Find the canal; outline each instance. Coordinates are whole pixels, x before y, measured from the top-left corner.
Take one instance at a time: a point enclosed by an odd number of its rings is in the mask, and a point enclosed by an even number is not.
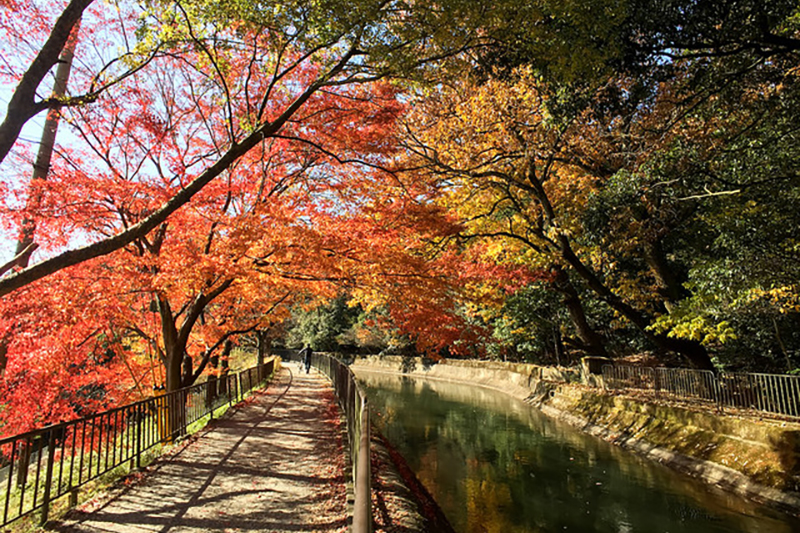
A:
[[[438,503],[457,533],[575,532],[584,533],[703,533],[714,532],[787,533],[800,531],[800,521],[703,484],[553,420],[528,405],[502,393],[464,385],[358,370],[357,375],[367,391],[376,426],[400,453]]]

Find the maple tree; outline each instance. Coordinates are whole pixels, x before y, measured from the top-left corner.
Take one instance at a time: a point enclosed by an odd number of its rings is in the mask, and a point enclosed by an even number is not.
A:
[[[436,354],[445,349],[454,354],[470,350],[471,340],[480,333],[459,309],[467,300],[469,287],[482,282],[480,276],[466,269],[468,262],[438,245],[457,230],[457,226],[436,206],[426,201],[424,190],[402,182],[381,170],[367,174],[361,190],[343,200],[350,206],[342,211],[339,203],[336,216],[328,217],[320,228],[326,236],[326,250],[342,260],[340,270],[347,294],[348,305],[358,306],[365,315],[365,328],[376,327],[391,332],[394,337],[406,336],[420,353]]]
[[[106,289],[94,286],[72,304],[93,309],[105,319],[92,332],[112,340],[117,350],[139,351],[139,370],[130,377],[158,384],[163,375],[168,391],[193,383],[234,336],[262,329],[279,320],[294,301],[331,296],[344,284],[375,295],[386,278],[407,276],[424,279],[425,259],[407,253],[406,246],[394,241],[399,235],[384,225],[389,216],[408,233],[411,219],[398,215],[396,202],[385,199],[364,218],[361,208],[377,179],[382,154],[394,147],[389,130],[401,108],[392,85],[365,81],[337,86],[310,96],[280,130],[231,164],[221,177],[201,189],[190,203],[153,231],[105,257],[62,271],[66,277],[108,280]],[[140,223],[176,190],[183,190],[183,174],[224,151],[230,131],[248,116],[247,87],[232,96],[229,114],[216,112],[221,86],[235,86],[245,70],[250,88],[271,83],[271,71],[237,49],[231,50],[219,86],[192,82],[204,52],[195,60],[158,58],[150,67],[150,77],[131,76],[102,97],[105,107],[80,107],[63,112],[79,141],[61,148],[49,180],[34,184],[39,203],[5,211],[11,224],[22,218],[36,218],[38,236],[52,251],[69,243],[67,228],[78,234],[108,238]],[[15,338],[10,344],[11,364],[6,382],[11,383],[42,350],[30,345],[24,352]],[[283,83],[294,89],[319,75],[320,65],[308,65],[284,74]],[[282,106],[292,105],[293,93],[281,90],[261,112],[268,116],[282,116]],[[41,281],[21,288],[13,299],[31,299],[43,286]],[[146,350],[164,369],[148,366],[140,355]],[[27,325],[21,320],[13,327],[21,332]],[[47,281],[48,290],[58,290],[58,283]],[[6,307],[6,316],[16,316],[11,307]],[[57,359],[47,363],[60,369]],[[130,387],[129,379],[118,388]]]
[[[4,225],[10,233],[34,220],[39,262],[14,271],[0,281],[0,291],[4,296],[52,273],[128,246],[136,248],[161,238],[149,234],[215,179],[230,173],[242,157],[273,140],[295,138],[324,150],[336,150],[302,134],[305,119],[327,111],[313,104],[314,97],[329,92],[344,94],[347,86],[363,85],[391,74],[409,75],[422,66],[462,51],[476,41],[475,29],[484,6],[441,10],[418,6],[398,17],[397,5],[370,2],[314,4],[286,2],[258,6],[211,2],[174,2],[99,4],[75,1],[65,4],[5,4],[4,31],[10,36],[2,52],[7,61],[3,79],[16,85],[3,128],[4,147],[17,141],[21,125],[42,109],[60,110],[80,142],[70,137],[69,148],[63,147],[46,183],[28,183],[23,169],[27,153],[13,154],[15,176],[7,180]],[[76,67],[67,96],[37,99],[37,91],[80,21],[83,26],[78,45]],[[341,118],[329,131],[328,140],[348,128],[358,130],[352,109],[350,118]],[[24,200],[46,195],[46,206]],[[472,22],[459,29],[453,22]]]
[[[332,72],[317,57],[287,50],[252,31],[240,34],[256,53],[263,47],[264,56],[277,49],[271,63],[232,47],[215,56],[201,46],[181,56],[160,55],[147,74],[122,78],[92,106],[71,107],[67,121],[79,140],[62,147],[48,180],[28,183],[21,175],[18,184],[20,193],[41,199],[20,208],[9,194],[4,223],[12,230],[30,219],[36,222],[36,238],[45,254],[57,254],[74,236],[125,245],[114,236],[125,232],[137,238],[107,261],[88,263],[80,270],[71,269],[57,280],[27,286],[12,299],[4,299],[4,338],[8,361],[4,399],[13,407],[15,396],[29,389],[20,384],[20,375],[33,379],[36,368],[50,376],[48,390],[56,392],[74,360],[86,355],[96,337],[103,335],[106,344],[124,345],[134,333],[163,357],[170,390],[195,379],[215,348],[229,336],[264,323],[263,315],[285,298],[286,290],[277,295],[252,275],[242,280],[235,277],[248,270],[243,264],[237,271],[221,271],[249,250],[236,245],[236,226],[218,216],[239,214],[241,231],[258,232],[272,206],[258,197],[280,191],[289,175],[269,177],[272,167],[294,165],[296,177],[308,170],[312,157],[303,149],[291,150],[279,164],[270,164],[284,146],[278,141],[249,163],[247,188],[232,189],[233,153],[245,153],[235,136],[250,133],[250,144],[266,146],[264,133],[251,133],[247,121],[259,112],[275,131],[285,126],[290,118],[324,83],[319,80]],[[39,294],[62,289],[67,280],[92,279],[92,272],[109,286],[84,286],[80,297],[67,301],[86,310],[101,320],[85,320],[79,328],[61,328],[70,322],[64,314],[52,318],[65,346],[76,351],[69,359],[47,345],[60,337],[47,336],[32,342],[31,316],[47,317],[51,300]],[[164,202],[174,211],[179,204],[170,202],[171,196],[197,192],[200,187],[184,186],[198,166],[207,179],[227,169],[229,179],[191,210],[148,237],[144,226],[154,223],[153,212],[165,219]],[[207,348],[194,375],[182,381],[179,371],[185,349],[192,353],[202,341]],[[52,419],[56,403],[45,397],[40,409],[10,408],[31,420]],[[249,324],[223,324],[233,316],[247,316],[243,309],[230,310],[236,300],[247,299],[255,317]],[[148,327],[146,310],[153,300],[161,316],[159,333]],[[219,113],[216,106],[228,86],[238,85],[238,93],[232,93],[226,113]],[[197,66],[210,62],[227,67],[217,71],[216,83],[208,83],[210,72]],[[211,255],[223,235],[235,250]],[[203,321],[205,340],[189,340],[197,321]],[[310,116],[326,116],[328,104],[308,105]],[[240,289],[224,305],[214,300],[233,288]],[[175,288],[171,275],[195,284]],[[224,163],[204,172],[202,167],[220,157]],[[253,105],[274,91],[267,107]],[[302,116],[295,121],[297,131],[308,127]],[[189,39],[172,43],[178,52]],[[84,80],[92,72],[91,65],[82,71]],[[344,88],[339,91],[348,102],[352,99]],[[301,210],[285,216],[303,217]],[[330,80],[334,89],[341,80]],[[98,373],[101,388],[105,379]],[[31,302],[27,309],[20,302]]]
[[[166,63],[186,61],[197,67],[189,87],[214,93],[216,113],[205,117],[226,122],[223,136],[205,140],[218,143],[213,155],[199,156],[187,167],[169,171],[183,185],[137,223],[117,233],[36,263],[0,280],[0,296],[56,271],[114,251],[151,232],[238,159],[267,138],[277,135],[314,94],[327,88],[366,82],[392,74],[407,75],[430,63],[462,51],[475,44],[485,5],[465,6],[458,2],[446,10],[418,5],[399,12],[393,3],[334,3],[319,5],[295,1],[256,6],[209,2],[162,2],[147,5],[126,4],[124,12],[98,12],[96,20],[110,23],[116,33],[85,31],[91,40],[103,35],[106,41],[80,44],[98,51],[98,61],[84,61],[82,86],[88,87],[75,103],[94,102],[88,109],[96,109],[126,93],[131,98],[128,81],[156,76]],[[22,83],[17,93],[28,103],[45,72],[31,83]],[[127,49],[124,57],[106,61],[104,52],[121,44]],[[65,101],[30,105],[31,111],[49,106],[65,109]],[[72,27],[88,2],[66,8],[76,10]],[[22,112],[11,108],[8,118],[27,120]],[[135,65],[119,74],[110,66]],[[52,65],[57,59],[57,53],[43,65]],[[232,72],[239,75],[234,84],[228,77]],[[298,69],[305,69],[304,75],[294,76]],[[282,102],[282,109],[272,104],[275,100]],[[60,52],[64,44],[52,46]],[[260,72],[260,83],[252,77]]]
[[[4,142],[11,147],[25,121],[42,109],[60,110],[82,142],[63,149],[46,183],[30,183],[21,175],[8,181],[5,224],[11,231],[25,225],[36,230],[26,237],[46,259],[17,270],[0,280],[0,293],[6,295],[60,270],[128,247],[141,255],[159,255],[168,217],[220,176],[234,172],[239,160],[271,139],[299,139],[341,160],[349,156],[300,134],[305,118],[324,111],[311,105],[316,95],[395,74],[408,74],[429,62],[465,50],[476,41],[474,28],[482,24],[485,6],[454,5],[442,10],[418,6],[397,18],[394,5],[312,5],[282,2],[271,10],[264,6],[225,5],[212,2],[161,2],[154,4],[92,5],[87,1],[41,8],[31,4],[33,17],[19,17],[21,6],[7,6],[15,15],[4,29],[15,36],[32,35],[31,54],[10,59],[16,51],[9,39],[7,79],[19,80],[3,124]],[[162,294],[157,299],[164,334],[178,355],[204,308],[236,285],[230,276],[194,295],[196,303],[180,327],[170,304]],[[79,43],[77,76],[73,76],[69,96],[35,100],[36,91],[81,19],[84,30]],[[339,117],[328,141],[356,122]],[[169,357],[170,388],[176,386],[175,357]],[[5,338],[19,329],[11,321],[4,333]],[[74,241],[90,243],[63,252]],[[45,203],[27,202],[23,198],[41,198]],[[35,38],[41,35],[44,42],[39,50]],[[14,299],[30,297],[29,290]]]
[[[263,328],[280,319],[295,299],[330,294],[349,276],[337,262],[347,254],[332,253],[331,245],[352,247],[346,237],[329,237],[325,220],[342,207],[335,197],[350,188],[360,172],[338,162],[329,152],[345,157],[360,153],[365,162],[385,148],[381,131],[393,120],[398,104],[389,86],[363,86],[322,94],[308,104],[304,114],[287,126],[281,138],[274,138],[238,161],[223,179],[209,185],[188,205],[155,231],[101,260],[82,264],[83,275],[114,279],[110,294],[91,302],[93,307],[107,306],[108,322],[103,330],[113,330],[119,342],[135,343],[147,348],[164,367],[163,375],[168,392],[193,383],[230,338]],[[119,107],[119,119],[111,124],[126,123],[125,135],[112,128],[101,128],[86,109],[72,117],[72,125],[102,157],[85,161],[79,152],[62,154],[65,170],[47,183],[39,207],[43,213],[55,212],[57,217],[39,217],[40,235],[66,221],[83,227],[85,232],[111,233],[136,221],[148,207],[170,192],[170,182],[144,170],[157,149],[163,158],[182,157],[186,152],[159,133],[159,120],[135,107]],[[18,352],[14,343],[10,351],[17,364],[34,356],[35,350]],[[193,122],[184,125],[173,119],[174,129],[195,125],[189,112],[179,115]],[[36,283],[22,293],[25,298],[41,288]],[[57,207],[74,204],[74,212],[60,213]],[[341,126],[358,116],[359,125]]]
[[[713,367],[709,354],[735,362],[734,350],[756,353],[762,345],[785,368],[796,366],[798,301],[796,226],[797,172],[794,116],[798,109],[796,4],[733,2],[724,10],[709,2],[477,2],[449,1],[431,6],[404,2],[261,2],[180,1],[97,3],[86,0],[42,4],[32,1],[3,4],[2,80],[13,88],[0,133],[3,202],[0,212],[3,233],[20,244],[0,282],[0,362],[6,427],[26,427],[122,401],[165,379],[170,391],[212,372],[242,334],[257,334],[262,355],[270,332],[296,308],[314,309],[337,297],[360,312],[355,336],[404,339],[419,352],[454,355],[521,354],[545,349],[556,362],[570,360],[564,348],[600,355],[651,347],[680,352],[702,369]],[[20,138],[21,126],[43,110],[61,121],[54,158],[43,179],[31,179],[32,152]],[[73,74],[63,95],[44,96],[50,72],[76,42]],[[29,405],[32,386],[47,392],[40,407]],[[500,336],[518,347],[491,346]]]

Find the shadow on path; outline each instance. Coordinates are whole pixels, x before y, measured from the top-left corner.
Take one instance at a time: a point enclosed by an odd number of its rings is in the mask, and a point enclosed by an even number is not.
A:
[[[54,529],[66,533],[91,532],[172,533],[189,531],[343,532],[347,530],[343,443],[338,411],[328,379],[316,372],[300,374],[292,364],[285,365],[266,391],[259,392],[245,405],[229,416],[216,421],[202,436],[172,456],[157,461],[141,483],[125,490],[93,509],[84,508],[74,511],[62,522],[55,524]]]

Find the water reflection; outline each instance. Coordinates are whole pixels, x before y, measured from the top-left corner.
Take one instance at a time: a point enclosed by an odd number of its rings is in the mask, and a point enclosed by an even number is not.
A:
[[[799,521],[706,486],[545,417],[539,411],[505,395],[480,388],[379,373],[357,371],[358,378],[365,384],[380,428],[389,441],[401,452],[421,481],[435,497],[456,530],[461,533],[557,532],[672,533],[741,532],[756,533],[788,533],[800,530]]]

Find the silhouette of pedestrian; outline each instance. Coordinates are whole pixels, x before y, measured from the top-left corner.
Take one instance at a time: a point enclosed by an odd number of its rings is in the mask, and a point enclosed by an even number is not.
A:
[[[311,346],[306,345],[299,353],[303,362],[305,366],[306,372],[308,375],[311,364],[311,359],[313,352],[310,347]]]

